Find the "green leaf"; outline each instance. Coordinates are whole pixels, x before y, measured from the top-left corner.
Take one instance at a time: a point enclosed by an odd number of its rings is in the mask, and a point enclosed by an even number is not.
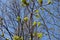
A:
[[[6,40],[9,40],[9,38],[6,38]]]
[[[19,40],[19,36],[14,35],[13,38],[13,40]]]
[[[51,0],[48,0],[48,4],[51,4]]]
[[[33,23],[33,26],[36,26],[37,24],[37,22],[35,20]]]
[[[40,22],[37,22],[38,26],[38,27],[42,24]]]
[[[24,6],[28,6],[29,4],[26,0],[22,0],[22,2]]]
[[[36,13],[40,12],[38,11],[40,10],[35,10]]]
[[[26,5],[22,3],[22,7],[25,7]]]
[[[25,4],[26,0],[21,0],[23,4],[24,2]]]
[[[41,7],[43,3],[43,0],[38,0],[38,2],[40,5]]]
[[[28,21],[28,17],[24,17],[24,21],[27,22]]]
[[[44,37],[43,36],[43,33],[37,33],[37,37],[40,38]]]
[[[38,14],[36,14],[35,17],[38,18],[41,16]]]
[[[19,21],[21,20],[20,16],[17,16],[16,20]]]
[[[21,36],[22,37],[15,35],[13,36],[13,40],[23,40],[23,37]]]

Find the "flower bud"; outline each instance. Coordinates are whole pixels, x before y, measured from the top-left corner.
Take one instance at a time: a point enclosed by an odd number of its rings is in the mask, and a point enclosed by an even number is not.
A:
[[[28,17],[25,17],[24,20],[26,23],[28,21]]]

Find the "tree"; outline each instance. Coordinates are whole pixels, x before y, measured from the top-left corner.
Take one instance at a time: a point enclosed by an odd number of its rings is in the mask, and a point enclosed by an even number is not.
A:
[[[59,29],[60,25],[58,24],[60,24],[59,20],[60,22],[60,13],[59,8],[60,10],[60,4],[59,6],[60,2],[59,1],[53,0],[8,0],[4,1],[0,0],[0,13],[1,17],[3,20],[4,21],[0,20],[0,23],[4,23],[1,25],[0,24],[0,28],[1,32],[0,33],[1,33],[0,38],[3,38],[7,40],[45,40],[43,39],[48,40],[55,40],[53,39],[58,40],[60,39],[60,37],[59,39],[60,33],[59,34],[60,30],[60,27]]]

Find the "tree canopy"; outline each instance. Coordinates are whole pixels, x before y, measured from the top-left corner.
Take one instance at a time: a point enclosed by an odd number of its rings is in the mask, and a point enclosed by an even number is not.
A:
[[[60,36],[59,38],[60,34],[60,0],[0,0],[0,40],[60,40]]]

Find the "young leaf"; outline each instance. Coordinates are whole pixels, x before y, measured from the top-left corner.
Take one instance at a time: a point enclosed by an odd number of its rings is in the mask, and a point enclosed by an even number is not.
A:
[[[26,23],[28,21],[28,17],[25,17],[24,20]]]
[[[51,0],[48,0],[48,4],[51,4]]]
[[[13,38],[13,40],[19,40],[20,39],[19,36],[14,35]]]
[[[9,38],[6,38],[6,40],[9,40]]]
[[[28,6],[29,4],[26,0],[22,0],[23,5],[24,5]]]
[[[38,24],[38,28],[41,24],[40,22],[36,23]]]
[[[43,3],[43,0],[38,0],[38,2],[40,5],[41,7]]]
[[[41,16],[38,14],[36,14],[35,17],[38,18]]]
[[[26,5],[22,3],[22,7],[25,7]]]
[[[26,3],[26,0],[20,0],[23,2],[21,3]]]
[[[34,20],[33,25],[34,26],[38,25],[37,24]]]
[[[43,34],[41,33],[37,33],[37,36],[38,38],[42,38]]]
[[[21,20],[20,16],[17,16],[16,20],[19,21]]]
[[[38,11],[40,10],[35,10],[36,13],[40,12]]]

